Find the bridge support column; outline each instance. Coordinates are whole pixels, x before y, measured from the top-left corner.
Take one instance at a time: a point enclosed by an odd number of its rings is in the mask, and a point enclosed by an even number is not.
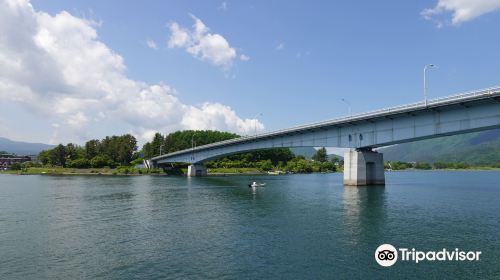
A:
[[[207,169],[204,165],[200,164],[194,164],[188,166],[187,176],[191,177],[200,176],[206,176],[207,174]]]
[[[371,185],[385,185],[383,154],[369,150],[350,150],[344,154],[344,185],[358,186]]]

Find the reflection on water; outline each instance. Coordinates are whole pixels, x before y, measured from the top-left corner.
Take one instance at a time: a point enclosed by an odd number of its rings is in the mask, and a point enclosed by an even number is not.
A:
[[[381,234],[380,224],[384,224],[385,214],[385,186],[363,186],[359,187],[349,186],[345,186],[343,190],[344,225],[344,230],[348,232],[352,242],[357,245],[360,241],[359,238],[367,234]]]

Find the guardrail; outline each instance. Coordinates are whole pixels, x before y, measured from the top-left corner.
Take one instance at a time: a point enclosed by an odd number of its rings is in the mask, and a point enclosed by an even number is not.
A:
[[[428,100],[427,104],[423,101],[375,110],[348,116],[293,127],[260,134],[252,136],[245,136],[237,138],[200,146],[193,149],[187,149],[155,157],[151,160],[158,160],[162,158],[210,148],[248,141],[249,140],[274,136],[289,133],[312,129],[330,125],[334,125],[342,123],[347,123],[370,117],[370,118],[390,114],[399,113],[415,109],[423,109],[431,107],[441,106],[474,99],[479,99],[484,97],[488,98],[492,96],[500,93],[500,86],[497,86],[489,88],[452,95]]]

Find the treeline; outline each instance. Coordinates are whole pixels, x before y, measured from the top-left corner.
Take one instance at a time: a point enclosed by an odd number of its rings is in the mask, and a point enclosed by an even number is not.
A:
[[[207,162],[206,165],[209,168],[257,168],[263,171],[270,171],[274,170],[279,171],[284,171],[294,173],[328,172],[336,171],[338,163],[340,163],[338,158],[334,158],[329,162],[325,148],[319,149],[313,157],[313,160],[307,160],[302,156],[296,156],[287,148],[276,148],[274,149],[262,150],[230,156],[216,160]]]
[[[165,136],[159,133],[155,134],[152,141],[144,144],[142,150],[144,158],[149,159],[159,155],[191,148],[195,146],[199,146],[240,137],[239,135],[233,133],[207,130],[186,130],[184,131],[179,131],[171,133]]]
[[[42,151],[39,155],[38,159],[43,165],[47,165],[77,168],[87,168],[91,167],[95,168],[108,167],[113,168],[119,166],[127,166],[131,165],[133,160],[139,158],[139,153],[137,153],[137,141],[135,137],[129,134],[119,136],[106,137],[100,140],[95,139],[86,142],[83,147],[72,143],[65,145],[60,144],[52,149]]]
[[[270,149],[247,152],[220,158],[206,163],[207,168],[256,168],[263,171],[278,170],[300,173],[336,171],[336,162],[329,162],[327,156],[326,149],[320,149],[314,157],[312,161],[307,160],[300,156],[296,156],[287,148],[275,148]],[[165,136],[157,132],[152,141],[143,145],[143,152],[144,158],[148,159],[163,154],[174,152],[212,143],[241,137],[239,135],[232,133],[208,130],[201,131],[187,130],[185,131],[178,131]]]
[[[472,165],[467,163],[461,162],[436,162],[432,163],[412,162],[398,162],[384,162],[385,169],[390,170],[398,170],[413,169],[426,170],[437,169],[435,170],[444,169],[467,169],[481,166]],[[500,168],[500,163],[495,165],[490,165],[490,167]]]
[[[186,130],[174,132],[167,135],[156,133],[152,141],[145,143],[140,151],[138,150],[136,138],[129,134],[118,136],[106,137],[100,140],[96,139],[88,141],[82,146],[71,143],[66,145],[60,144],[52,149],[42,151],[39,155],[39,161],[44,165],[74,168],[99,168],[106,167],[115,168],[119,166],[125,167],[141,163],[143,159],[149,159],[159,155],[226,140],[237,138],[237,134],[225,132],[207,130],[203,131]],[[216,159],[205,163],[208,168],[255,168],[264,171],[278,170],[299,173],[335,171],[341,163],[337,157],[329,161],[325,148],[319,149],[312,160],[307,160],[303,157],[294,155],[288,148],[275,148],[270,149],[247,152]],[[185,164],[176,164],[180,168],[185,167]]]

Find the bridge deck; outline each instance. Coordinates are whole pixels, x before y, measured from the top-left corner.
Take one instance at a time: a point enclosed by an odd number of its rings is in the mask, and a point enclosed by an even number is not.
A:
[[[313,123],[275,131],[264,133],[258,135],[242,137],[210,144],[197,147],[155,157],[151,160],[156,161],[189,153],[195,153],[200,151],[209,150],[251,142],[259,141],[272,138],[301,134],[312,131],[320,130],[333,127],[340,127],[348,125],[354,125],[357,123],[370,121],[381,118],[389,118],[404,114],[413,114],[422,111],[435,110],[454,105],[492,99],[498,101],[500,98],[500,86],[484,89],[428,100],[427,104],[423,101],[357,114],[320,122]]]

